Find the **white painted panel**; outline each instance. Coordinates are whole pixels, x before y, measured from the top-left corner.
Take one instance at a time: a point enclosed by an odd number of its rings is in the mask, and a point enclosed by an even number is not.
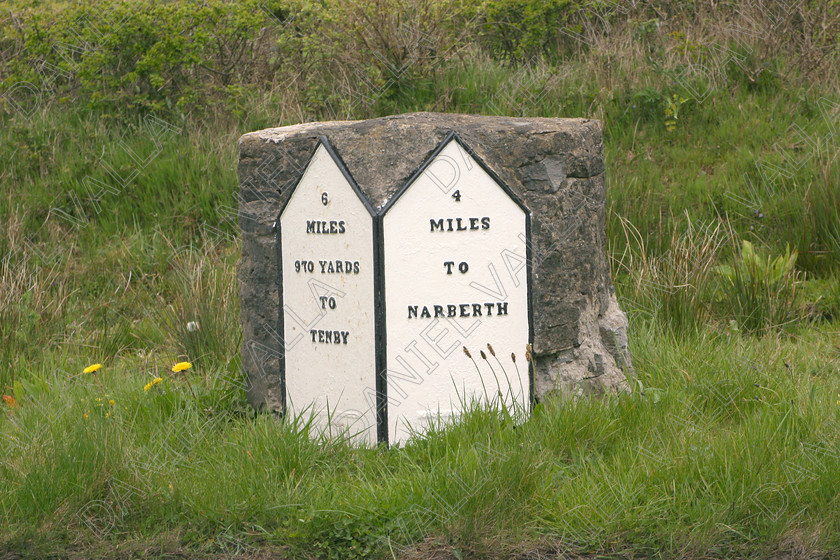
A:
[[[322,430],[328,427],[333,435],[347,429],[356,441],[372,443],[376,441],[375,390],[375,330],[373,218],[322,143],[317,149],[280,218],[284,318],[285,364],[288,414],[315,414],[317,427]]]
[[[457,417],[465,403],[503,398],[505,404],[528,408],[529,386],[525,353],[529,335],[525,212],[455,140],[451,140],[384,215],[384,249],[387,350],[387,384],[389,437],[392,442],[405,441],[412,430],[422,431],[430,421]],[[487,343],[492,344],[496,357],[490,356]],[[466,345],[473,359],[462,351]],[[510,356],[516,354],[516,364]]]

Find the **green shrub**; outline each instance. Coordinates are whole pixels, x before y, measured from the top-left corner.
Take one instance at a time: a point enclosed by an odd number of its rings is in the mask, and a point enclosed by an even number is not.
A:
[[[715,269],[721,280],[719,288],[719,302],[723,307],[723,313],[734,318],[738,326],[753,333],[788,324],[801,316],[797,286],[799,276],[795,268],[797,253],[787,248],[784,254],[776,257],[760,255],[749,241],[743,240],[739,256],[732,264],[719,266]]]
[[[562,48],[570,46],[580,47],[586,39],[585,35],[594,29],[600,32],[618,6],[614,0],[595,0],[583,2],[579,0],[484,0],[474,7],[480,28],[479,42],[494,58],[514,62],[555,55],[561,52]]]
[[[58,5],[30,12],[11,33],[7,26],[1,38],[4,43],[17,46],[20,55],[9,60],[3,76],[4,90],[22,83],[30,84],[29,93],[43,99],[79,95],[92,108],[122,111],[194,111],[225,97],[226,89],[242,84],[270,83],[273,72],[270,35],[265,29],[271,15],[258,0],[248,0],[236,3],[223,0],[168,2],[104,0],[94,5],[83,4]],[[18,88],[15,92],[26,93],[27,89]]]
[[[428,87],[429,81],[446,62],[470,47],[472,29],[468,23],[472,16],[464,6],[451,0],[352,0],[348,1],[327,0],[317,3],[305,3],[298,5],[290,21],[293,31],[278,36],[277,46],[281,63],[279,71],[286,87],[296,90],[308,111],[329,118],[358,118],[374,114],[382,106],[391,106],[394,101],[414,96],[417,91]]]

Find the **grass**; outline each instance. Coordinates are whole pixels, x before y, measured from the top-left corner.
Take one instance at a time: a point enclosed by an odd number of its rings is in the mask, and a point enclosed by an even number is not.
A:
[[[836,443],[840,424],[837,333],[813,329],[791,338],[769,335],[759,339],[707,329],[689,337],[674,337],[651,323],[637,323],[634,332],[638,377],[633,395],[541,405],[524,423],[507,420],[499,411],[473,410],[463,422],[393,450],[357,449],[340,440],[313,441],[303,420],[284,423],[266,415],[248,418],[229,405],[240,389],[229,376],[192,370],[186,377],[165,374],[163,383],[144,393],[143,376],[108,367],[70,380],[60,374],[43,379],[4,414],[1,511],[11,547],[33,546],[32,555],[49,554],[69,544],[90,546],[141,539],[186,547],[196,554],[219,553],[236,544],[241,547],[273,546],[290,556],[364,557],[369,553],[403,552],[425,537],[439,535],[438,546],[470,555],[502,555],[552,542],[580,551],[595,550],[617,554],[745,556],[795,549],[837,551],[836,479],[840,472],[840,455]]]
[[[429,73],[347,107],[313,95],[328,87],[311,74],[308,82],[241,94],[237,110],[192,120],[176,113],[140,116],[90,109],[79,99],[49,98],[29,119],[10,109],[0,116],[0,228],[0,391],[15,398],[15,406],[0,402],[0,547],[28,556],[255,555],[258,548],[291,558],[410,558],[437,553],[456,558],[547,554],[552,550],[621,557],[810,557],[840,553],[836,483],[840,469],[840,197],[837,125],[840,91],[835,73],[809,70],[804,51],[776,45],[776,35],[754,42],[738,57],[714,61],[715,45],[736,47],[699,2],[696,14],[651,20],[630,14],[584,50],[525,63],[501,64],[476,49],[461,50]],[[239,364],[236,138],[245,131],[332,116],[362,118],[418,110],[560,117],[592,117],[604,120],[608,191],[607,234],[616,290],[631,323],[630,341],[636,374],[631,395],[541,404],[529,419],[511,418],[506,410],[475,409],[460,423],[388,451],[357,448],[340,439],[311,438],[306,416],[285,423],[247,408]],[[744,240],[768,263],[795,250],[796,261],[779,276],[743,264]],[[195,364],[185,375],[169,371],[182,359]],[[80,372],[95,361],[104,365],[95,375]],[[147,391],[142,388],[156,376],[164,380]],[[666,109],[677,96],[677,119]],[[707,96],[701,80],[713,80]]]

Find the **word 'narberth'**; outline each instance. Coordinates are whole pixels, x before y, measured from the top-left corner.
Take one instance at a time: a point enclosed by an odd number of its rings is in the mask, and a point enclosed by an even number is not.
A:
[[[486,303],[434,305],[428,306],[408,305],[408,319],[416,318],[463,317],[493,316],[493,310],[496,309],[496,316],[508,315],[508,302],[499,302],[495,303]]]

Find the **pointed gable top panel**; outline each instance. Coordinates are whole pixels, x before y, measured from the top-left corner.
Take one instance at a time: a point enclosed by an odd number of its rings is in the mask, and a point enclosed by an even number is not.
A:
[[[382,208],[381,213],[385,214],[398,202],[405,192],[412,188],[419,180],[426,179],[430,181],[443,192],[452,192],[464,173],[471,174],[475,165],[506,194],[526,215],[531,213],[519,198],[475,152],[464,143],[457,133],[451,131],[419,168],[412,175],[405,185],[394,194]]]
[[[312,154],[303,171],[292,187],[292,191],[280,209],[278,219],[282,217],[300,189],[302,183],[307,186],[316,183],[341,185],[341,188],[347,187],[353,192],[370,215],[374,216],[376,211],[366,195],[359,187],[353,178],[342,159],[334,149],[327,138],[321,136]]]

